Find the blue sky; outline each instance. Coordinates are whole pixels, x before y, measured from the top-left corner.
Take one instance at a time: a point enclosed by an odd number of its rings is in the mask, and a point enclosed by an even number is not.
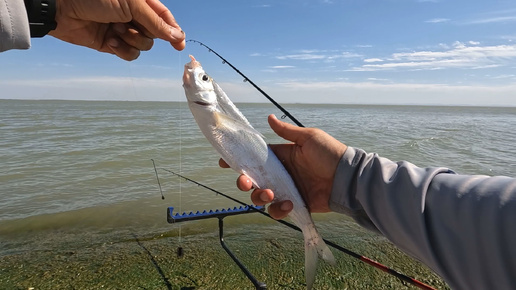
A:
[[[172,12],[189,39],[202,41],[225,57],[280,103],[338,103],[471,105],[516,106],[516,1],[444,0],[328,0],[296,1],[292,0],[258,1],[162,1]],[[184,96],[181,86],[182,67],[188,60],[188,54],[193,54],[203,65],[206,70],[236,102],[266,102],[261,96],[215,56],[197,44],[189,43],[183,52],[177,52],[167,43],[157,40],[153,49],[143,53],[137,61],[127,62],[112,56],[68,44],[48,36],[41,39],[33,39],[31,49],[26,51],[10,51],[0,54],[0,98],[130,100],[183,101]]]

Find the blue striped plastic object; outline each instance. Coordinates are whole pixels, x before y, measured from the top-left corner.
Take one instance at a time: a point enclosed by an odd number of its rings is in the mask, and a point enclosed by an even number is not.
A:
[[[238,207],[224,209],[206,210],[199,212],[201,211],[185,213],[184,211],[182,214],[177,213],[175,214],[173,213],[174,207],[168,207],[167,212],[167,219],[168,223],[173,223],[192,220],[195,220],[219,217],[251,213],[264,210],[264,206],[242,206]]]

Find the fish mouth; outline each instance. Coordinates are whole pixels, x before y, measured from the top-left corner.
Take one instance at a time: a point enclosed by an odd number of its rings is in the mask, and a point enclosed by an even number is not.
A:
[[[189,69],[193,69],[197,67],[201,67],[201,66],[200,62],[197,61],[194,56],[190,55],[189,56],[191,60],[191,62],[187,64],[187,65]]]
[[[185,63],[185,68],[183,76],[183,86],[192,86],[192,84],[190,84],[194,81],[191,81],[192,76],[189,74],[193,73],[193,70],[198,67],[201,67],[201,64],[197,61],[196,60],[194,56],[190,55],[189,56],[191,60],[192,61],[186,64]]]
[[[206,102],[200,101],[194,101],[194,103],[202,106],[209,106],[210,104]]]

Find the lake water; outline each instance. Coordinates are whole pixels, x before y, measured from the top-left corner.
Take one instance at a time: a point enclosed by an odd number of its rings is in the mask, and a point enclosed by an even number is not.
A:
[[[236,206],[233,202],[172,175],[163,169],[173,170],[208,186],[250,203],[248,195],[238,191],[235,186],[236,172],[218,167],[218,156],[201,134],[185,103],[131,102],[36,101],[0,100],[0,237],[59,229],[79,229],[97,231],[108,231],[122,228],[163,230],[171,227],[166,221],[166,208],[171,205],[182,211],[192,211]],[[421,166],[446,166],[459,173],[516,176],[516,108],[452,107],[331,105],[291,105],[284,106],[306,126],[321,128],[346,144],[395,160],[406,160]],[[267,127],[267,115],[272,113],[282,116],[271,104],[237,104],[253,125],[266,136],[269,143],[283,142]],[[155,160],[165,199],[162,201],[151,158]]]

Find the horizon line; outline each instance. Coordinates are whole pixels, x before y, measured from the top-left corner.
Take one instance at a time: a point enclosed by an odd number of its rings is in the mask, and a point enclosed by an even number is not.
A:
[[[460,107],[483,108],[516,108],[516,105],[486,105],[464,104],[437,104],[427,103],[423,104],[413,103],[401,103],[397,104],[389,103],[328,103],[330,102],[322,103],[286,102],[282,102],[281,105],[321,105],[366,106],[410,106],[414,107],[418,106],[423,107]],[[40,102],[50,101],[91,102],[142,102],[165,103],[187,103],[187,101],[181,101],[151,100],[121,100],[111,99],[113,100],[105,99],[61,99],[57,98],[47,99],[18,98],[0,98],[0,101],[42,101]],[[250,102],[233,102],[236,104],[269,104],[275,106],[271,102],[263,101]]]

